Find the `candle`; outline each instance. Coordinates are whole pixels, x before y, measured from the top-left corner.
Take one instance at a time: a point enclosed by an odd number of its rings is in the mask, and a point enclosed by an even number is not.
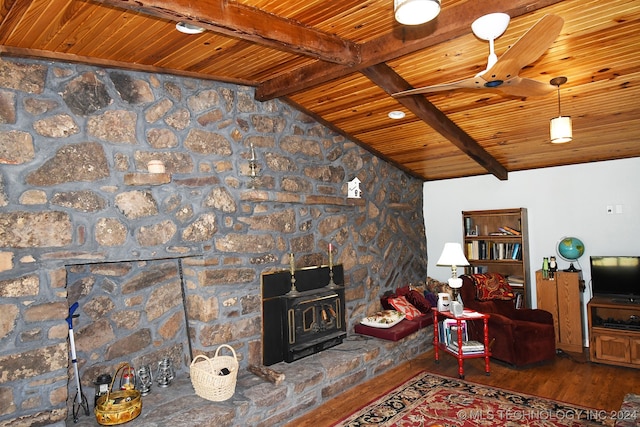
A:
[[[295,271],[295,263],[294,252],[290,253],[290,271],[292,276],[294,275]]]
[[[149,173],[165,173],[165,167],[164,163],[160,160],[150,160],[147,165],[147,166]]]
[[[256,157],[253,144],[252,142],[250,145],[250,159],[251,161],[255,161],[256,159]]]
[[[331,268],[333,267],[333,263],[332,252],[333,247],[331,243],[330,242],[328,247],[329,255],[329,267]]]

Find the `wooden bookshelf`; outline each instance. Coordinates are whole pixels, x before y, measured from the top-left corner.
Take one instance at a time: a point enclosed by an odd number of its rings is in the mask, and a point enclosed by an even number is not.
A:
[[[527,212],[526,208],[470,211],[462,211],[463,229],[463,247],[470,266],[466,268],[466,273],[487,272],[496,272],[505,276],[514,290],[519,296],[521,307],[529,307],[531,299],[530,290],[530,281],[528,269],[528,245]]]

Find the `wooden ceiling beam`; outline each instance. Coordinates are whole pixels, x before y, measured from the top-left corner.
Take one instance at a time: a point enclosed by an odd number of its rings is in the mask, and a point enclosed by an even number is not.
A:
[[[322,63],[315,63],[275,78],[265,81],[256,88],[256,99],[263,101],[292,94],[347,75],[366,67],[393,60],[402,56],[461,36],[471,32],[471,25],[474,20],[483,15],[498,11],[508,13],[512,18],[517,17],[562,1],[563,0],[496,0],[489,2],[482,0],[470,0],[443,10],[437,19],[431,23],[415,27],[407,26],[399,27],[393,32],[361,45],[361,59],[359,63],[351,67]]]
[[[335,35],[323,32],[288,19],[271,14],[256,8],[224,0],[138,0],[134,2],[127,0],[95,0],[105,5],[137,12],[177,22],[184,21],[211,31],[284,51],[290,52],[345,66],[353,66],[360,61],[359,45],[341,38]]]
[[[419,118],[425,122],[489,172],[501,180],[508,180],[508,173],[505,167],[501,164],[473,139],[423,96],[419,95],[413,95],[399,98],[398,102],[411,111]],[[361,70],[372,82],[390,94],[402,91],[412,86],[385,64],[377,64]]]

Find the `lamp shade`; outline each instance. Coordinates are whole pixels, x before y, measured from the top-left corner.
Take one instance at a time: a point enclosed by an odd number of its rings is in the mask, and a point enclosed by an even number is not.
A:
[[[395,19],[400,23],[406,25],[419,25],[433,20],[440,13],[440,0],[394,0],[394,7]]]
[[[445,243],[445,245],[441,255],[437,263],[438,266],[468,266],[469,263],[464,254],[460,243],[450,243]]]
[[[564,143],[568,142],[572,140],[572,126],[571,117],[567,116],[561,116],[550,119],[550,137],[552,143]]]

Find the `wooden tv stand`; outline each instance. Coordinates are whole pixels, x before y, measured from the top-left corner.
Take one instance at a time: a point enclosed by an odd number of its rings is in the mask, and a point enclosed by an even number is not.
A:
[[[626,301],[622,298],[593,297],[587,306],[589,338],[590,344],[590,360],[594,362],[616,365],[635,368],[640,368],[640,301],[630,302]]]

